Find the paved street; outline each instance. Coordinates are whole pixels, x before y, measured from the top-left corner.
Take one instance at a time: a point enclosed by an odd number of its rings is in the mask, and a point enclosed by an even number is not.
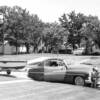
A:
[[[88,87],[82,87],[69,84],[59,83],[46,82],[42,81],[38,81],[32,80],[27,77],[27,73],[23,72],[12,72],[10,76],[7,76],[5,72],[0,72],[0,100],[100,100],[100,89],[95,89]],[[0,60],[22,60],[26,61],[28,59],[32,59],[39,56],[46,56],[44,55],[37,55],[31,54],[33,55],[26,55],[10,56],[6,56],[0,57]],[[82,56],[84,57],[76,56],[78,57],[73,56],[59,55],[57,55],[57,57],[66,58],[66,60],[68,60],[72,62],[75,61],[79,61],[81,59],[90,59],[90,57]],[[100,68],[99,64],[100,60],[100,59],[96,59],[96,65],[97,63]],[[95,57],[94,58],[95,60]]]
[[[7,77],[9,76],[4,75],[4,73],[0,74],[0,100],[100,100],[100,91],[99,89],[95,89],[88,87],[82,87],[76,86],[69,84],[59,83],[55,83],[39,81],[35,81],[28,78],[27,79],[26,73],[22,72],[14,72],[13,71],[12,76]]]

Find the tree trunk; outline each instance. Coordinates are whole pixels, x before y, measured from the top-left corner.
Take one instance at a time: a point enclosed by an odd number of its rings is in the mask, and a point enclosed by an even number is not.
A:
[[[16,54],[18,54],[18,46],[16,44]]]
[[[26,53],[30,54],[29,53],[29,49],[30,47],[29,48],[29,43],[25,43],[26,49]]]

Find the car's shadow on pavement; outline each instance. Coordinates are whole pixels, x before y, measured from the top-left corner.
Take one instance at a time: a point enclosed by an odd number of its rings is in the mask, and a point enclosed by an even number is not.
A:
[[[16,78],[16,76],[4,74],[0,74],[0,76],[7,77]]]
[[[76,86],[75,84],[71,83],[62,82],[56,81],[45,81],[47,80],[43,81],[45,80],[42,81],[37,79],[31,78],[29,79],[40,82],[45,82],[54,83],[65,84],[69,85]],[[81,86],[81,87],[92,89],[96,90],[100,90],[100,86],[99,86],[95,88],[91,87],[91,84],[86,84],[85,86]],[[80,87],[80,86],[79,86],[79,87]]]

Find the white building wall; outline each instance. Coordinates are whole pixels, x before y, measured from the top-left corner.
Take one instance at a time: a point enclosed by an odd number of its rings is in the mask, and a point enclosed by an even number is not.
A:
[[[5,43],[4,50],[4,54],[12,54],[12,47],[7,43],[6,45]]]

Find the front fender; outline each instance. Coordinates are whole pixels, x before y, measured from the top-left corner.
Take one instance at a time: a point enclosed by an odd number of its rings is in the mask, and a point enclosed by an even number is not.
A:
[[[70,82],[70,83],[74,82],[74,78],[77,76],[80,76],[84,78],[84,80],[87,80],[89,76],[89,74],[84,72],[66,72],[64,79],[66,82]]]

